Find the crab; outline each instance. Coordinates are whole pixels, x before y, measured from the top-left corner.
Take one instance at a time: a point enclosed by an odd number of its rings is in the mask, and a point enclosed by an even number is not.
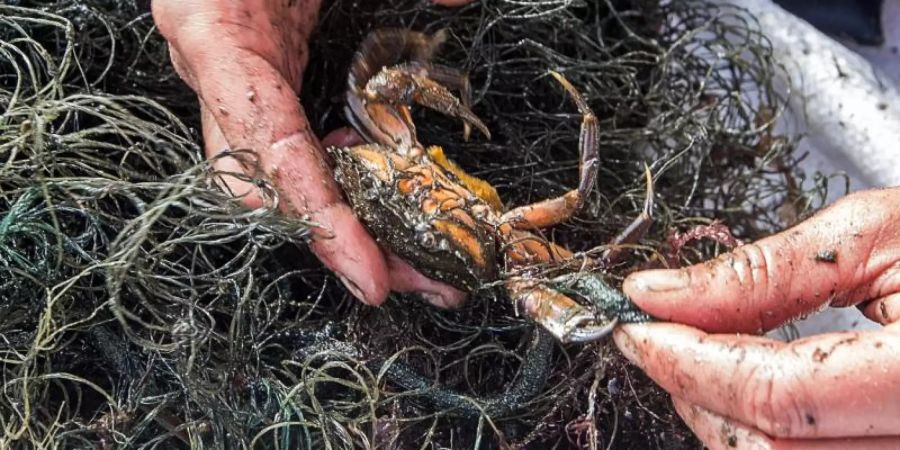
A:
[[[334,146],[326,149],[334,161],[335,176],[355,213],[382,246],[395,253],[425,275],[471,293],[491,283],[502,283],[517,308],[563,343],[593,341],[608,335],[617,323],[617,318],[583,305],[571,297],[572,293],[534,275],[537,267],[578,267],[563,270],[564,276],[587,267],[605,267],[621,258],[623,244],[638,240],[650,225],[652,205],[652,180],[647,169],[647,193],[643,212],[616,237],[597,261],[575,253],[538,235],[535,231],[566,221],[581,209],[594,184],[598,170],[598,120],[577,89],[560,72],[548,71],[567,93],[581,114],[579,185],[563,195],[528,205],[505,209],[495,189],[487,182],[467,174],[445,156],[440,146],[424,146],[418,141],[410,107],[419,105],[463,120],[463,138],[469,139],[472,126],[490,139],[489,130],[470,108],[470,84],[464,72],[429,61],[446,37],[444,32],[431,34],[399,29],[381,29],[370,33],[354,56],[348,78],[345,115],[366,143],[350,147]]]

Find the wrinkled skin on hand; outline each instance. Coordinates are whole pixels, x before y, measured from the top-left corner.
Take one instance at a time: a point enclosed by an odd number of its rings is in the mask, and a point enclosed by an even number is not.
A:
[[[260,169],[277,191],[280,211],[295,216],[307,216],[321,226],[315,230],[312,249],[325,265],[337,273],[350,291],[364,302],[374,305],[382,303],[390,290],[401,292],[418,292],[437,306],[455,306],[463,301],[465,293],[424,277],[394,255],[383,253],[343,200],[324,155],[323,145],[352,145],[360,139],[346,129],[333,133],[321,141],[312,133],[304,111],[297,99],[308,58],[307,42],[316,22],[321,0],[153,0],[152,5],[154,19],[161,33],[168,41],[172,60],[177,72],[199,96],[207,157],[212,157],[226,149],[249,149],[256,153]],[[232,175],[222,178],[227,188],[252,208],[263,205],[261,193],[253,184]],[[217,158],[216,168],[223,172],[255,175],[252,168],[235,158]],[[462,2],[443,0],[446,5]]]
[[[624,290],[642,309],[659,318],[673,322],[621,326],[613,336],[622,352],[672,395],[678,413],[710,449],[727,448],[881,449],[900,448],[900,187],[850,194],[794,228],[739,248],[712,261],[677,270],[653,270],[633,274],[625,281]],[[867,317],[884,325],[882,330],[823,334],[785,343],[750,334],[772,329],[787,321],[827,306],[859,306]]]

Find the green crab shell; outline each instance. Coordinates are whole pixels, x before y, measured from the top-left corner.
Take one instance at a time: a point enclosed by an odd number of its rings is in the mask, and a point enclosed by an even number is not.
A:
[[[327,149],[335,164],[335,177],[355,213],[382,246],[390,250],[426,276],[470,292],[497,278],[497,240],[488,225],[472,216],[469,207],[482,204],[482,200],[467,191],[437,165],[427,162],[412,162],[380,145],[369,144],[352,147],[331,147]],[[456,205],[453,209],[426,212],[424,206],[429,199],[434,199],[439,190],[441,194],[466,192],[470,195],[453,197]],[[427,173],[431,181],[421,175]],[[409,185],[416,185],[411,191]]]

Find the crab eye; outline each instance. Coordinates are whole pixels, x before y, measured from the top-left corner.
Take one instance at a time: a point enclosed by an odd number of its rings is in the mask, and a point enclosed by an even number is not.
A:
[[[427,249],[430,249],[434,247],[436,243],[436,239],[433,233],[425,231],[427,232],[422,232],[419,236],[420,244]]]

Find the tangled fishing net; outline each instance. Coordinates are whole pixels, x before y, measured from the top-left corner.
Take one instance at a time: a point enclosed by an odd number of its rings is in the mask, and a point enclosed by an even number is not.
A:
[[[395,296],[382,308],[365,307],[353,299],[306,249],[307,223],[266,210],[245,210],[216,187],[216,174],[201,153],[196,99],[171,70],[164,42],[154,29],[146,1],[8,1],[0,7],[0,146],[0,448],[695,448],[698,444],[673,412],[664,393],[622,360],[611,343],[533,348],[532,327],[499,291],[478,292],[460,311],[439,311],[412,297]],[[344,125],[341,100],[350,56],[367,32],[377,27],[397,26],[432,32],[446,27],[452,36],[437,60],[470,72],[476,111],[492,131],[493,140],[461,140],[461,125],[436,114],[416,112],[422,142],[443,146],[464,169],[493,183],[509,206],[560,194],[577,183],[579,116],[546,71],[559,70],[585,95],[601,120],[600,180],[581,215],[547,233],[548,237],[579,252],[600,248],[642,210],[644,163],[654,173],[657,205],[654,226],[627,261],[608,274],[613,283],[635,268],[691,263],[717,254],[738,239],[751,240],[793,223],[819,205],[825,183],[798,170],[793,138],[772,131],[785,106],[772,86],[775,71],[765,39],[734,10],[700,3],[598,0],[487,1],[459,9],[438,9],[417,1],[364,2],[337,0],[324,3],[301,98],[318,134]]]

